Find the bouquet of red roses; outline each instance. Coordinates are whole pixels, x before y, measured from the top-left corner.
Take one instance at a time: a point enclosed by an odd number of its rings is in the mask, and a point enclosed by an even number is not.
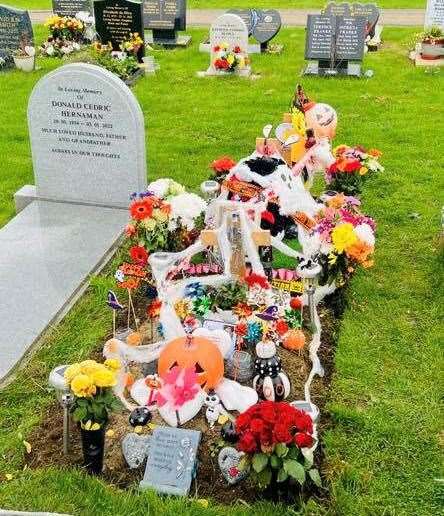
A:
[[[237,448],[246,454],[241,467],[251,469],[253,478],[261,488],[268,486],[274,476],[278,482],[283,482],[289,479],[293,479],[303,485],[306,479],[306,472],[317,485],[321,484],[318,470],[313,467],[312,454],[301,450],[311,448],[315,441],[313,437],[313,424],[310,416],[304,412],[295,408],[286,402],[263,401],[251,407],[236,418],[236,431],[239,437]]]

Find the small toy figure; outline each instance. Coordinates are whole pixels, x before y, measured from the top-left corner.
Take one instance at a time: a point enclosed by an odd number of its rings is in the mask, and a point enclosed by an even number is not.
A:
[[[205,413],[207,421],[209,424],[210,428],[213,428],[215,423],[216,423],[221,415],[225,415],[228,416],[228,414],[225,410],[222,405],[219,397],[214,391],[210,391],[206,397],[204,403],[207,408]]]

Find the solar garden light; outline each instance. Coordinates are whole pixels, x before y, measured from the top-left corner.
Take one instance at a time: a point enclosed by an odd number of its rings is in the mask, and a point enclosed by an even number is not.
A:
[[[68,366],[66,365],[61,365],[54,368],[51,372],[49,376],[48,382],[51,387],[55,389],[56,397],[63,409],[63,452],[66,456],[69,452],[70,416],[70,409],[74,401],[74,396],[71,392],[69,387],[66,382],[64,377],[64,373]]]
[[[318,281],[318,277],[321,272],[322,268],[317,262],[312,259],[308,259],[300,262],[296,270],[297,274],[302,278],[304,286],[304,290],[307,291],[310,319],[311,324],[315,324],[315,310],[314,295]]]
[[[219,192],[220,188],[220,186],[218,182],[214,180],[208,180],[203,182],[202,182],[200,186],[202,192],[207,200],[210,201],[214,200],[217,196]]]

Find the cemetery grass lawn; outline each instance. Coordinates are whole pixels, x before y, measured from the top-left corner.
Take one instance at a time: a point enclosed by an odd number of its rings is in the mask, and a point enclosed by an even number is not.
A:
[[[260,8],[293,9],[312,8],[322,8],[327,2],[323,0],[188,0],[187,7],[191,9],[214,9],[237,8],[249,8],[253,7]],[[52,9],[52,4],[51,0],[3,0],[3,4],[10,5],[25,9],[33,10],[48,9]],[[424,0],[378,0],[377,6],[384,8],[400,9],[405,8],[424,8]]]
[[[360,144],[381,149],[386,172],[368,182],[363,198],[364,210],[378,220],[376,267],[358,273],[351,282],[348,294],[350,304],[341,323],[335,360],[336,367],[328,403],[328,427],[321,435],[325,457],[322,473],[331,493],[324,503],[312,501],[301,511],[305,514],[427,516],[440,513],[436,480],[440,475],[438,399],[440,394],[438,347],[441,338],[439,280],[442,275],[437,239],[440,223],[443,160],[439,142],[444,99],[442,73],[414,68],[406,58],[406,46],[414,29],[384,29],[385,48],[364,58],[366,67],[376,70],[371,80],[303,78],[308,94],[335,107],[339,114],[339,130],[336,143]],[[304,30],[284,30],[277,39],[286,45],[282,56],[253,56],[253,68],[263,76],[255,81],[236,79],[197,79],[194,74],[208,66],[208,55],[196,52],[205,31],[193,31],[193,49],[155,53],[162,69],[156,76],[142,79],[134,89],[146,116],[147,144],[150,179],[168,175],[196,190],[208,173],[208,162],[226,153],[238,159],[252,150],[255,138],[264,124],[278,121],[286,108],[302,65]],[[42,510],[89,515],[184,514],[195,515],[298,514],[295,510],[264,504],[250,509],[239,503],[229,510],[210,504],[208,509],[191,500],[160,499],[150,493],[138,494],[135,489],[124,492],[73,470],[23,469],[25,452],[24,443],[54,397],[47,387],[47,376],[53,366],[88,357],[93,349],[99,350],[112,324],[104,299],[113,279],[102,275],[91,280],[91,287],[61,323],[45,339],[43,345],[13,383],[0,393],[0,507],[27,510]],[[12,195],[21,185],[33,182],[26,119],[27,99],[36,80],[56,65],[55,61],[38,60],[42,70],[30,75],[14,72],[0,74],[0,156],[0,226],[14,215]]]

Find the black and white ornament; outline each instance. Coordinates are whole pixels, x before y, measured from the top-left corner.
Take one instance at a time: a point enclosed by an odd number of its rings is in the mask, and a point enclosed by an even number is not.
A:
[[[152,419],[152,415],[148,407],[143,406],[137,408],[132,411],[129,417],[129,423],[134,427],[147,425]]]
[[[255,365],[256,375],[253,380],[253,387],[260,398],[271,401],[281,401],[288,397],[290,393],[290,382],[287,375],[282,370],[281,360],[276,353],[276,346],[272,340],[260,341],[256,346],[256,351],[257,357],[255,361]]]

